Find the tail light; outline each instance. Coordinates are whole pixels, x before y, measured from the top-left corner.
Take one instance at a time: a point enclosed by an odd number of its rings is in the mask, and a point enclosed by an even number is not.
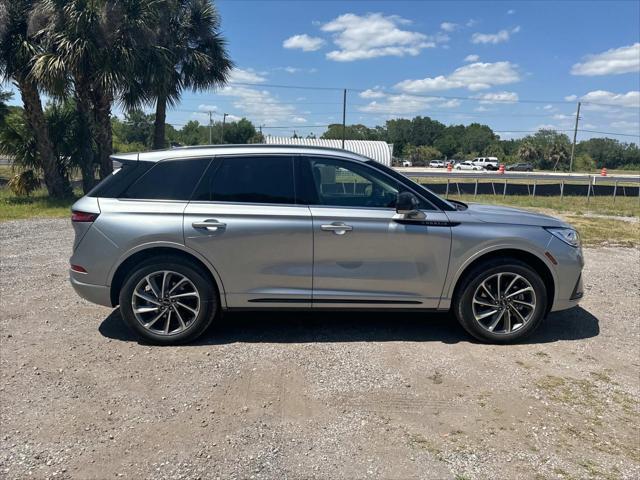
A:
[[[100,214],[97,213],[93,213],[78,211],[72,211],[71,220],[73,222],[94,222]]]

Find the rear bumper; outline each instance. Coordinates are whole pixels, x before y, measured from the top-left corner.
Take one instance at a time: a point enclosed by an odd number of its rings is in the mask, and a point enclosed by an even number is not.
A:
[[[113,307],[110,296],[110,287],[102,285],[95,285],[82,282],[75,277],[76,273],[72,272],[70,274],[70,283],[78,295],[87,300],[93,303],[109,307]]]

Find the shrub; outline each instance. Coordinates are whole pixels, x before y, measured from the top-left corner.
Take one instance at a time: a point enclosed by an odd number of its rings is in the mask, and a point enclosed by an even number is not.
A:
[[[9,189],[17,196],[28,196],[40,186],[40,180],[36,176],[32,170],[26,170],[12,177],[8,184]]]

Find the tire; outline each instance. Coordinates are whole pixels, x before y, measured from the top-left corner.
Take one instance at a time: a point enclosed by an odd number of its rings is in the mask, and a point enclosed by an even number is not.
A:
[[[219,296],[215,285],[201,267],[187,260],[172,256],[164,256],[147,259],[129,273],[120,292],[119,299],[121,315],[126,324],[139,336],[145,340],[158,345],[169,345],[185,343],[196,339],[208,328],[219,309]],[[158,298],[163,280],[166,281],[165,296],[172,290],[175,298]],[[164,280],[164,272],[169,272]],[[142,295],[134,295],[134,291]],[[149,278],[153,285],[149,285]]]
[[[478,340],[487,343],[505,344],[517,342],[532,333],[540,324],[546,315],[548,299],[545,285],[539,274],[527,264],[519,260],[509,257],[501,259],[493,259],[481,263],[468,272],[461,280],[454,296],[453,308],[456,318],[466,331]],[[503,300],[496,298],[495,302],[503,302],[495,305],[489,294],[496,297],[499,276],[502,295],[510,298]],[[504,290],[515,277],[519,277],[506,293]],[[494,310],[498,313],[480,318]],[[524,289],[529,289],[517,295],[513,294]],[[498,319],[497,323],[490,332],[492,324]],[[484,291],[483,282],[490,292]],[[503,318],[497,319],[501,313]]]

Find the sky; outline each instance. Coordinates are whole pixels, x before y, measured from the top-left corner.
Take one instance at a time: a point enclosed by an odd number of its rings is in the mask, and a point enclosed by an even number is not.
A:
[[[228,42],[229,53],[236,65],[229,85],[217,91],[185,92],[181,104],[168,112],[168,122],[179,128],[193,118],[207,124],[211,110],[214,119],[246,117],[263,128],[265,135],[321,134],[327,124],[341,122],[343,90],[347,89],[347,124],[362,123],[369,126],[382,125],[390,118],[411,118],[417,115],[428,116],[447,124],[486,123],[503,138],[521,137],[540,128],[554,128],[572,135],[577,102],[582,101],[580,125],[579,139],[606,135],[624,141],[640,142],[640,1],[445,2],[425,1],[264,1],[216,0],[222,21],[221,32]]]

